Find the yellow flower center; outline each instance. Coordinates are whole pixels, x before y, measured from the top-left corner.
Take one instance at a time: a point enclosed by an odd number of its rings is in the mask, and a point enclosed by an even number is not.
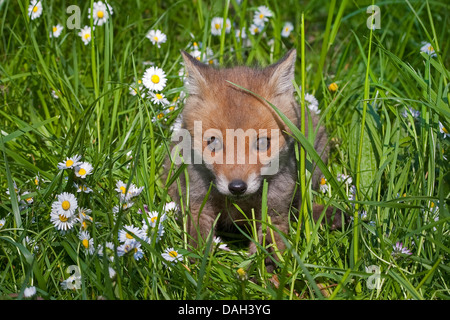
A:
[[[155,223],[157,219],[157,217],[152,217],[151,220],[151,222]]]
[[[255,27],[254,30],[255,33],[259,32],[259,28]]]
[[[55,25],[52,30],[53,30],[53,34],[54,33],[57,31],[57,27]]]
[[[289,31],[289,27],[286,27],[285,30],[287,33]]]
[[[129,233],[126,233],[126,238],[131,239],[133,239],[133,235],[132,237]]]
[[[86,33],[84,36],[84,40],[85,38],[86,40],[90,38],[90,34]]]
[[[155,97],[159,100],[160,100],[164,97],[160,94],[158,92],[156,95],[155,93]]]
[[[178,256],[178,253],[175,251],[173,250],[168,253],[169,255],[170,256],[174,258]]]
[[[326,183],[326,179],[322,177],[320,183],[321,185],[325,185]]]
[[[155,74],[156,75],[152,75],[151,80],[152,82],[156,84],[160,82],[160,80],[159,76]]]
[[[66,201],[63,201],[61,205],[64,210],[68,210],[70,207],[70,202],[68,200],[64,200]]]
[[[338,89],[338,85],[335,83],[331,83],[329,86],[329,90],[334,91],[336,91]]]
[[[98,18],[100,18],[100,19],[104,17],[104,12],[102,11],[98,11],[97,14]]]
[[[26,201],[29,202],[33,201],[33,198],[31,197],[29,198],[27,198]]]
[[[237,271],[237,272],[241,277],[246,275],[246,271],[242,268],[239,268]]]
[[[70,159],[66,161],[66,167],[68,167],[72,166],[74,162],[72,162],[74,161]]]
[[[442,131],[447,134],[448,134],[448,130],[444,127],[442,125]]]
[[[138,84],[141,84],[142,82],[142,80],[138,80]]]
[[[434,48],[430,45],[428,48],[429,51],[432,52],[434,51]]]
[[[82,242],[83,246],[87,249],[89,247],[89,243],[88,239],[83,239]]]
[[[35,13],[38,11],[38,7],[36,6],[34,6],[32,11]]]
[[[84,168],[80,168],[80,171],[79,169],[78,174],[82,176],[86,174],[86,170]]]
[[[157,119],[161,119],[165,116],[163,115],[165,114],[161,113],[157,115]]]
[[[220,25],[221,24],[217,23],[216,22],[215,27],[218,31],[220,29]]]
[[[35,185],[39,185],[39,181],[36,177],[34,181]]]
[[[172,111],[176,108],[174,106],[170,106],[169,109],[169,111]]]
[[[264,18],[264,14],[261,13],[259,16],[260,19],[263,19]]]
[[[123,195],[124,194],[126,193],[126,188],[123,186],[121,186],[120,189]]]
[[[155,42],[158,42],[158,37],[156,36],[153,38]]]
[[[84,222],[83,220],[82,225],[82,229],[85,230],[86,230],[88,226],[85,220]]]
[[[68,218],[62,215],[59,215],[59,218],[61,222],[67,222],[68,220]]]

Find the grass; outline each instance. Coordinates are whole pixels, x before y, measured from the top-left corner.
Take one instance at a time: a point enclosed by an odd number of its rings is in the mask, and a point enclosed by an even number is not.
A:
[[[450,128],[449,87],[449,5],[444,1],[379,1],[381,29],[369,30],[366,25],[368,1],[314,1],[302,3],[298,1],[224,1],[109,1],[115,11],[105,25],[95,27],[91,43],[84,45],[76,29],[68,29],[65,22],[72,15],[65,10],[70,4],[65,1],[44,1],[42,15],[32,21],[28,16],[28,1],[0,1],[0,93],[0,222],[0,299],[23,299],[25,287],[35,286],[39,297],[46,299],[273,299],[450,299],[449,182],[449,139],[439,127]],[[222,250],[211,238],[198,250],[189,251],[186,242],[186,218],[190,203],[183,202],[180,215],[164,210],[164,205],[172,200],[167,196],[166,182],[161,179],[163,161],[169,150],[171,127],[183,106],[184,84],[179,72],[182,68],[180,50],[193,51],[193,42],[200,43],[203,56],[211,49],[217,61],[227,66],[235,63],[267,65],[276,61],[291,48],[297,48],[299,56],[295,84],[298,100],[303,103],[308,92],[319,100],[320,122],[328,129],[331,152],[330,162],[318,164],[327,180],[328,190],[325,194],[310,188],[308,172],[299,171],[299,187],[306,196],[301,214],[293,208],[291,214],[303,219],[303,224],[292,221],[289,234],[284,236],[288,249],[282,257],[275,275],[266,273],[263,262],[268,250],[260,245],[256,256],[248,257],[246,246],[234,241],[226,242],[231,251]],[[60,233],[49,219],[55,197],[64,192],[75,194],[79,206],[91,210],[87,228],[96,250],[103,249],[104,255],[88,253],[79,237],[80,223],[70,232]],[[138,82],[151,63],[163,69],[167,76],[167,84],[163,91],[173,109],[152,103]],[[314,201],[344,209],[353,219],[340,230],[333,231],[313,221],[308,210]],[[143,256],[137,260],[132,252],[120,256],[119,231],[132,225],[138,227],[147,226],[152,241],[139,241]],[[247,40],[234,38],[235,30],[250,27],[255,9],[265,4],[274,12],[263,32],[252,36],[247,29]],[[115,188],[118,180],[144,187],[132,206],[113,215],[113,209],[119,202]],[[76,178],[72,170],[58,170],[57,164],[76,154],[93,165],[94,171],[85,179]],[[301,145],[296,159],[317,159],[318,155],[312,146],[313,132],[307,134],[303,127],[292,132]],[[230,18],[232,32],[211,36],[211,20],[215,17]],[[137,212],[145,206],[158,213],[156,224],[164,226],[164,235],[157,241],[157,229],[146,216]],[[144,37],[150,29],[159,29],[167,35],[167,41],[159,48]],[[88,17],[88,9],[93,1],[79,2],[81,26],[94,24]],[[163,255],[171,247],[183,256],[180,262],[170,264]],[[49,37],[50,28],[58,23],[66,27],[58,38]],[[281,37],[281,28],[287,20],[295,25],[289,37]],[[72,276],[80,276],[74,283],[78,289],[65,289],[60,283]],[[393,254],[393,246],[400,241],[412,254]],[[421,51],[422,42],[429,42],[436,51],[435,57]],[[73,182],[84,183],[92,189],[91,193],[76,192]],[[340,181],[339,174],[351,176],[352,184]],[[335,91],[328,89],[333,82],[339,88]],[[138,94],[130,95],[130,88],[136,88]],[[278,231],[271,227],[266,237]],[[270,224],[270,217],[265,215],[264,223]],[[251,211],[245,215],[253,223]],[[116,275],[110,278],[110,266]],[[379,276],[370,272],[379,269]]]

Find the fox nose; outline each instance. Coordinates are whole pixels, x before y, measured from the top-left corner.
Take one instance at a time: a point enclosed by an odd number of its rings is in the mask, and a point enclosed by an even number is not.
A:
[[[234,180],[230,182],[228,186],[229,191],[234,195],[240,195],[244,193],[247,189],[247,185],[244,181],[240,180]]]

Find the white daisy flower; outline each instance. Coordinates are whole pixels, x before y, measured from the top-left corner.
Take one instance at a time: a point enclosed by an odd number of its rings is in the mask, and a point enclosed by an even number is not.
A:
[[[70,169],[75,167],[76,166],[80,163],[81,156],[79,155],[74,155],[76,156],[66,158],[66,160],[62,162],[58,163],[58,169],[62,170],[66,169]]]
[[[114,261],[114,244],[111,242],[106,242],[105,244],[106,254],[108,258],[110,261]],[[97,247],[97,252],[98,256],[103,257],[104,253],[104,249],[103,245],[99,244]]]
[[[257,10],[254,15],[254,19],[253,20],[254,24],[259,25],[264,25],[264,23],[268,21],[270,17],[274,16],[273,15],[272,11],[266,6],[259,6],[257,9]]]
[[[352,178],[348,175],[342,174],[338,174],[337,177],[337,181],[340,182],[344,182],[349,185],[352,183]]]
[[[223,18],[221,17],[214,17],[211,21],[211,34],[214,35],[218,36],[221,35],[223,26]],[[225,32],[228,34],[230,32],[231,28],[231,23],[229,19],[227,17],[225,28]]]
[[[420,111],[418,111],[411,107],[407,107],[409,108],[405,108],[402,113],[401,112],[402,117],[407,118],[409,113],[410,114],[411,114],[414,119],[418,119],[420,115]]]
[[[119,232],[119,233],[118,237],[120,242],[125,243],[129,242],[136,239],[132,236],[134,235],[138,238],[143,239],[147,238],[145,233],[142,229],[135,227],[131,225],[125,225]]]
[[[58,215],[61,215],[67,218],[72,217],[78,207],[77,199],[76,199],[74,195],[66,192],[63,193],[58,195],[57,196],[57,200],[52,203],[52,213],[54,213]]]
[[[318,108],[319,104],[318,100],[311,94],[307,93],[305,96],[305,101],[308,102],[308,107],[310,110],[311,111],[315,113],[315,114],[319,114],[320,113],[320,109]]]
[[[170,262],[175,262],[182,261],[183,257],[181,253],[180,255],[174,248],[167,248],[162,255],[162,257],[166,260]]]
[[[323,194],[324,193],[328,192],[328,186],[327,181],[325,177],[322,177],[320,181],[320,190]]]
[[[61,35],[63,28],[63,26],[59,24],[56,24],[58,25],[52,27],[52,30],[49,35],[51,39],[52,38],[57,38]]]
[[[165,98],[164,94],[160,93],[152,93],[151,96],[152,96],[151,100],[154,104],[158,105],[162,105],[164,106],[169,104],[169,102],[167,98]]]
[[[145,87],[151,91],[162,91],[164,88],[166,84],[167,79],[165,73],[161,68],[157,67],[149,67],[145,72],[142,81]]]
[[[178,208],[177,204],[175,202],[171,201],[172,202],[167,203],[163,206],[163,210],[167,213],[172,212],[174,212],[179,209]]]
[[[119,193],[119,196],[122,201],[128,201],[132,198],[136,197],[137,196],[142,192],[143,188],[144,187],[138,187],[132,183],[130,185],[127,192],[127,184],[120,180],[116,182],[116,186],[115,190]]]
[[[113,14],[113,10],[111,6],[108,4],[101,1],[99,1],[93,3],[93,13],[94,25],[102,26],[108,19],[110,17],[108,16]],[[88,18],[90,19],[91,18],[90,14],[91,10],[89,7],[88,12]]]
[[[246,29],[244,28],[236,30],[235,35],[238,41],[241,39],[246,39],[247,37],[246,33]]]
[[[87,45],[91,40],[91,30],[90,26],[84,26],[86,27],[82,28],[78,34],[81,38],[84,44]],[[95,28],[94,26],[93,28]]]
[[[93,168],[91,164],[87,162],[80,162],[75,168],[75,175],[83,179],[87,177],[85,176],[92,174],[92,172]]]
[[[293,31],[294,27],[292,23],[290,22],[286,22],[283,27],[281,34],[282,37],[289,37],[290,33]]]
[[[442,134],[443,134],[444,138],[449,137],[450,135],[448,131],[440,121],[439,124],[439,129]]]
[[[23,295],[25,298],[29,298],[34,296],[36,293],[36,287],[34,286],[29,287],[25,288]]]
[[[95,250],[94,245],[94,239],[92,238],[91,237],[88,231],[81,231],[78,237],[81,241],[81,243],[88,253],[92,255],[93,254]]]
[[[264,27],[260,25],[256,24],[252,24],[249,29],[250,33],[253,35],[255,35],[259,33],[263,30]]]
[[[157,45],[159,49],[161,43],[165,43],[167,39],[167,36],[159,30],[151,30],[147,33],[146,38],[147,38],[151,41],[153,45]]]
[[[158,219],[158,215],[160,215],[159,222],[160,223],[162,223],[167,217],[165,213],[162,213],[161,215],[156,211],[152,211],[148,213],[148,219],[147,219],[150,225],[150,226],[154,228]],[[143,221],[145,222],[145,218]],[[142,224],[145,225],[147,224]]]
[[[112,210],[115,214],[119,212],[121,207],[123,209],[121,210],[126,210],[133,206],[134,204],[134,202],[128,201],[121,203],[119,207],[119,205],[115,205]]]
[[[135,259],[135,260],[139,260],[143,255],[143,252],[141,248],[141,243],[135,240],[133,240],[123,244],[118,247],[117,248],[117,252],[118,256],[122,256],[128,253],[132,252]]]
[[[6,221],[6,219],[2,218],[4,219],[0,219],[0,229],[5,225]]]
[[[50,215],[50,220],[56,228],[58,230],[63,231],[67,231],[73,228],[74,225],[76,221],[76,217],[74,216],[67,217],[62,214],[57,213],[52,211]]]
[[[83,192],[86,193],[90,193],[94,191],[89,187],[83,184],[79,184],[75,183],[74,184],[75,189],[76,187],[77,193]]]
[[[433,47],[430,43],[426,42],[422,42],[422,47],[420,49],[421,52],[424,52],[432,57],[436,57],[437,56]]]
[[[33,20],[41,16],[43,10],[42,3],[41,1],[33,0],[32,0],[28,8],[28,15],[30,16],[31,20]]]
[[[26,190],[23,194],[22,192],[21,198],[23,198],[23,200],[21,200],[22,203],[27,204],[32,204],[34,202],[33,197],[29,196],[26,196],[31,193],[27,191]],[[25,196],[25,198],[22,197]]]
[[[226,251],[230,251],[230,250],[227,246],[227,245],[223,243],[222,239],[220,237],[216,237],[216,235],[213,239],[213,241],[218,247],[218,249]]]
[[[114,279],[116,275],[116,274],[115,270],[111,267],[108,267],[108,270],[110,279]]]

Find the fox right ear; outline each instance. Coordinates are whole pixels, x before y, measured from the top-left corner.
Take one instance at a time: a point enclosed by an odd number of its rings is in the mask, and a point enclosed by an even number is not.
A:
[[[208,66],[202,63],[193,57],[185,51],[181,51],[182,56],[184,61],[186,75],[187,75],[188,79],[186,84],[189,94],[193,95],[198,94],[202,91],[202,88],[206,85],[206,81],[204,76],[206,69],[207,71]]]

